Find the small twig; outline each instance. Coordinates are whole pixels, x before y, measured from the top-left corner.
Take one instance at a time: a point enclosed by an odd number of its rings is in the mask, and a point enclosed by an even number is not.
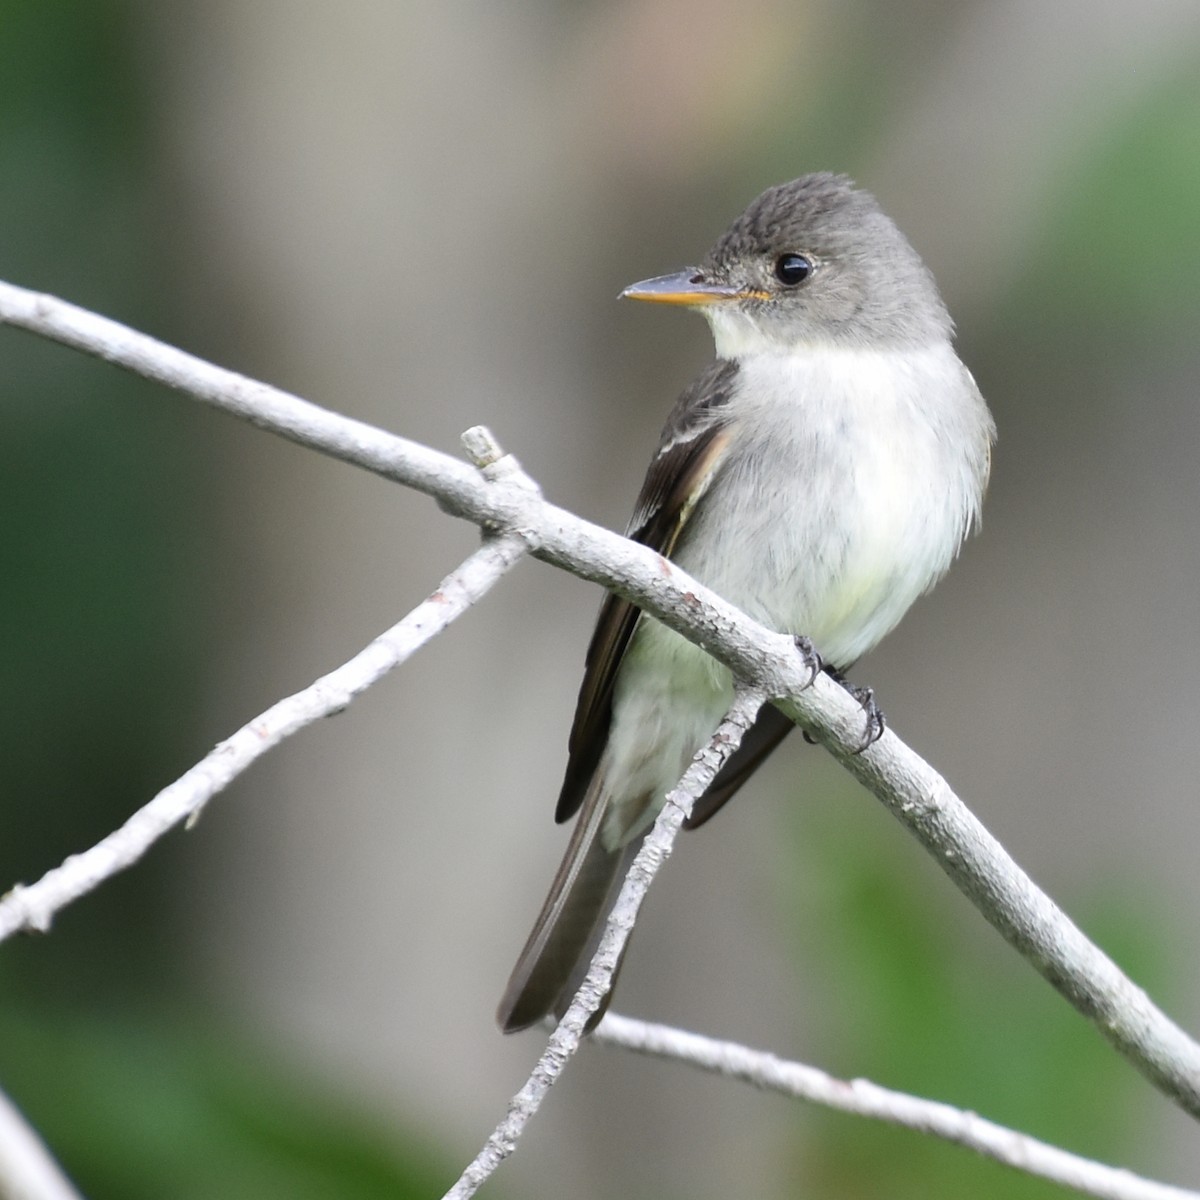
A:
[[[950,1141],[1005,1165],[1105,1200],[1200,1200],[1200,1193],[1145,1179],[1125,1169],[1111,1167],[1071,1153],[953,1106],[884,1088],[865,1079],[843,1080],[816,1068],[742,1045],[608,1012],[591,1036],[594,1042],[686,1064],[808,1102],[856,1115],[897,1125]]]
[[[81,1200],[80,1194],[67,1178],[44,1144],[9,1098],[0,1091],[0,1196],[5,1200]]]
[[[296,694],[281,700],[218,745],[208,755],[129,818],[121,827],[84,852],[70,857],[31,886],[17,885],[0,900],[0,941],[19,931],[47,931],[56,912],[139,859],[156,840],[182,821],[194,822],[208,801],[270,749],[313,722],[341,711],[377,680],[397,666],[469,608],[524,556],[525,546],[519,538],[509,535],[491,539],[442,581],[437,590],[399,622],[347,662]]]
[[[674,839],[698,797],[703,794],[725,761],[734,753],[763,703],[762,693],[749,689],[738,689],[732,707],[707,745],[699,752],[667,800],[628,871],[584,981],[551,1036],[529,1079],[511,1100],[506,1117],[493,1132],[474,1161],[465,1170],[443,1200],[464,1200],[472,1195],[514,1149],[529,1120],[536,1113],[548,1091],[578,1049],[586,1023],[610,989],[614,972],[649,887],[672,848]]]

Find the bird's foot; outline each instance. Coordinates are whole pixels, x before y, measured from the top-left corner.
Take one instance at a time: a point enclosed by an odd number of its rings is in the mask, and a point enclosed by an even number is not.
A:
[[[808,637],[798,635],[793,638],[796,647],[803,660],[805,667],[810,671],[809,687],[826,667],[822,657]],[[806,730],[801,730],[804,741],[811,745],[816,745],[818,741]]]
[[[861,706],[865,715],[866,723],[863,739],[852,753],[861,754],[882,736],[886,728],[886,721],[884,713],[875,700],[873,688],[852,684],[837,669],[825,665],[825,673],[842,686],[845,691]]]
[[[824,661],[811,640],[804,636],[794,636],[793,641],[806,669],[809,671],[810,675],[807,686],[811,685],[822,671],[826,669]]]

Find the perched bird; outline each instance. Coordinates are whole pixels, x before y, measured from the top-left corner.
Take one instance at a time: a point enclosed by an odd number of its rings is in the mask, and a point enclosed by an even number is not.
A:
[[[623,297],[695,308],[710,322],[717,357],[682,394],[669,415],[627,531],[766,626],[809,639],[835,679],[881,640],[947,569],[979,516],[995,427],[977,386],[952,347],[953,326],[929,270],[873,197],[842,176],[820,172],[767,189],[736,219],[698,267],[632,285]],[[586,660],[556,819],[578,816],[565,856],[499,1005],[498,1022],[507,1033],[565,1011],[587,968],[622,877],[669,792],[732,702],[731,674],[704,651],[612,594],[603,603]],[[792,727],[791,722],[769,704],[695,809],[690,826],[704,822],[733,795]],[[883,730],[868,690],[851,689],[868,707],[868,741]]]

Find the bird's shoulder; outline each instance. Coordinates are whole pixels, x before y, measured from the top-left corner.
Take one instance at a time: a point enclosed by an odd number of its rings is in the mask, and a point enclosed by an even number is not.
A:
[[[661,537],[654,537],[655,525],[669,513],[672,525],[677,520],[681,509],[694,497],[696,486],[712,470],[724,447],[732,419],[732,408],[741,368],[736,360],[716,359],[680,395],[666,420],[627,528],[627,535],[669,554]]]

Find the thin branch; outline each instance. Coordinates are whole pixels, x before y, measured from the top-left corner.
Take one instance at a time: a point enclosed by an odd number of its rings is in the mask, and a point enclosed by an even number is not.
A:
[[[31,886],[17,885],[0,900],[0,941],[19,931],[47,931],[56,912],[141,858],[153,843],[181,821],[194,822],[208,801],[270,749],[312,723],[344,710],[360,693],[397,666],[469,608],[524,556],[524,543],[517,537],[506,535],[490,539],[441,582],[437,589],[397,624],[369,644],[352,659],[299,692],[276,703],[217,746],[208,755],[129,818],[121,827],[84,852],[70,857]]]
[[[527,489],[489,480],[457,460],[216,367],[113,322],[47,296],[0,283],[0,320],[104,358],[279,434],[432,495],[444,509],[485,527],[517,534],[533,555],[618,592],[707,650],[740,677],[761,686],[794,719],[812,733],[912,831],[987,919],[1151,1081],[1193,1115],[1200,1116],[1200,1046],[1159,1010],[1033,883],[927,763],[889,732],[862,755],[854,754],[861,734],[861,711],[839,686],[822,676],[812,684],[791,639],[758,625],[663,558],[548,503]]]
[[[811,1103],[900,1126],[947,1140],[1005,1165],[1105,1200],[1200,1200],[1200,1193],[1145,1179],[1123,1169],[1111,1167],[1065,1151],[950,1105],[887,1089],[864,1079],[843,1080],[816,1068],[740,1045],[609,1012],[592,1034],[592,1041],[663,1059],[673,1060]]]
[[[506,1116],[493,1132],[474,1161],[465,1170],[443,1200],[464,1200],[472,1195],[513,1150],[530,1119],[578,1049],[586,1024],[610,989],[616,968],[634,925],[641,904],[657,872],[671,852],[677,834],[696,801],[737,748],[764,701],[761,692],[739,688],[731,708],[707,745],[697,754],[663,808],[637,854],[624,881],[584,981],[551,1036],[529,1079],[511,1100]]]
[[[0,1092],[0,1196],[5,1200],[81,1200],[81,1196],[68,1179],[36,1133],[29,1125],[9,1097]]]

